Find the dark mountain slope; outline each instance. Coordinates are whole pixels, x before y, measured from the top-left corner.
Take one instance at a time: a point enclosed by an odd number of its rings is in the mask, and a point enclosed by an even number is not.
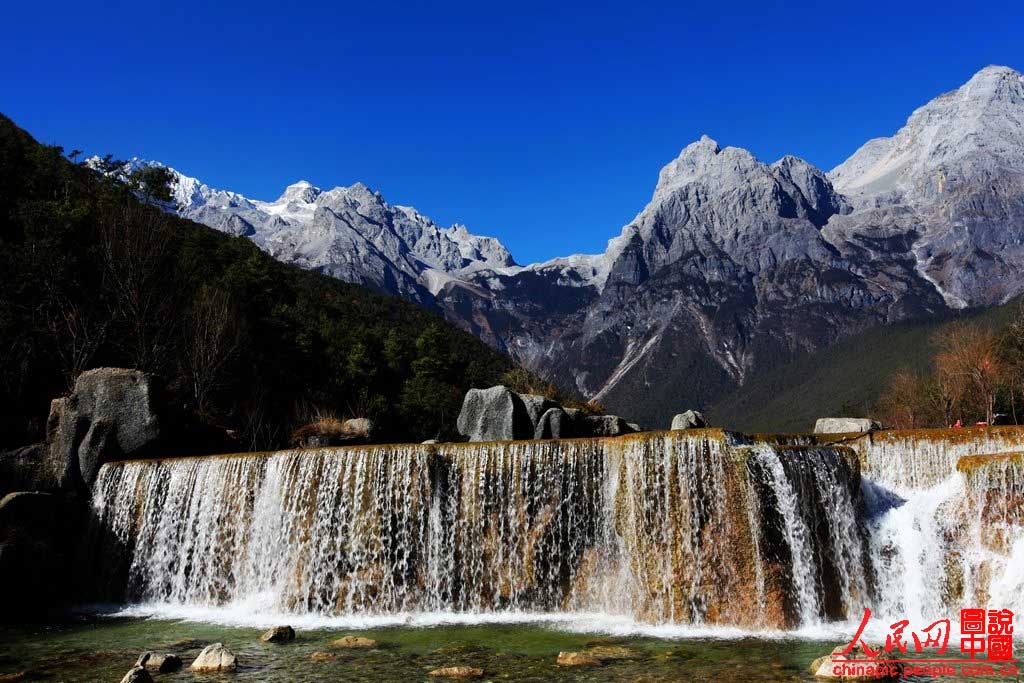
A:
[[[217,424],[238,434],[241,448],[279,446],[294,427],[314,414],[369,415],[387,427],[390,438],[423,439],[451,430],[465,389],[496,383],[513,364],[506,357],[416,305],[274,260],[246,238],[231,236],[144,204],[125,186],[64,158],[61,148],[40,145],[8,119],[0,115],[0,446],[9,447],[40,437],[50,399],[63,393],[78,371],[99,366],[129,366],[153,372],[165,380],[169,401],[193,423]]]

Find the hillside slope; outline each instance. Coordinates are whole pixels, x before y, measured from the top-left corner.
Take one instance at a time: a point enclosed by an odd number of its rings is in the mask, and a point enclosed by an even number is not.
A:
[[[932,337],[952,322],[969,320],[974,323],[1000,329],[1006,326],[1021,305],[1018,299],[999,306],[983,309],[970,309],[929,321],[907,322],[873,328],[843,340],[831,347],[802,357],[750,379],[746,384],[725,396],[707,412],[713,423],[733,429],[757,432],[794,432],[811,430],[817,417],[870,414],[894,373],[903,368],[922,373],[930,370],[935,350]]]
[[[126,186],[86,167],[70,163],[59,148],[40,145],[8,119],[0,115],[0,339],[0,447],[11,447],[40,437],[50,400],[64,393],[78,372],[96,366],[138,367],[164,378],[170,403],[195,423],[214,425],[238,435],[240,448],[283,446],[293,428],[316,415],[370,415],[394,439],[420,439],[451,434],[463,394],[469,387],[493,385],[513,366],[509,359],[420,306],[275,260],[247,239],[226,234],[141,203]]]

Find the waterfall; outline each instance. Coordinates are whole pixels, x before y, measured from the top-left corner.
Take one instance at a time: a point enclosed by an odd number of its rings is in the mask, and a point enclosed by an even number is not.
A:
[[[264,454],[109,463],[101,469],[93,496],[93,534],[88,547],[103,549],[92,561],[110,585],[127,587],[121,598],[136,602],[182,605],[245,605],[250,609],[319,615],[427,613],[607,613],[650,623],[718,624],[781,628],[854,614],[863,602],[868,571],[861,525],[857,460],[852,451],[838,447],[752,447],[737,436],[712,429],[604,439],[468,444],[384,446],[306,450]]]
[[[751,629],[819,628],[827,623],[857,621],[866,606],[887,623],[906,618],[919,627],[969,606],[1024,610],[1024,455],[1007,451],[1024,443],[1024,430],[881,433],[828,444],[828,437],[749,437],[715,429],[596,439],[465,444],[367,446],[200,458],[118,462],[103,465],[93,492],[91,534],[83,544],[101,580],[89,597],[158,605],[230,608],[310,616],[464,614],[531,616],[598,613],[649,624],[731,625]]]
[[[957,617],[960,609],[970,607],[1021,609],[1024,568],[1024,459],[1007,451],[1024,445],[1024,432],[1018,428],[998,428],[989,430],[933,430],[925,432],[890,432],[863,439],[855,446],[872,477],[863,482],[875,592],[875,612],[885,617],[910,619],[912,624],[925,624],[939,618]]]
[[[938,485],[955,473],[959,459],[966,456],[999,453],[1020,448],[1024,441],[1024,428],[1014,426],[937,430],[892,430],[879,432],[853,440],[848,444],[861,455],[863,474],[874,482],[900,494],[907,494]]]

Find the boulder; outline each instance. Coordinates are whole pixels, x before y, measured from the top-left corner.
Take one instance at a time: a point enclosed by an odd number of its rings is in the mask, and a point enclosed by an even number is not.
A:
[[[563,651],[558,654],[556,662],[557,666],[568,667],[586,667],[601,666],[601,661],[596,658],[581,652],[571,652]]]
[[[273,627],[264,633],[259,639],[263,642],[267,642],[280,643],[293,641],[295,638],[295,633],[291,626],[285,625]]]
[[[523,401],[519,396],[506,387],[499,385],[486,389],[472,389],[467,392],[457,422],[458,431],[471,442],[529,439],[533,437],[534,427]]]
[[[543,414],[550,409],[559,407],[558,404],[541,395],[525,394],[517,394],[522,401],[531,425],[535,430]]]
[[[342,432],[347,435],[367,440],[371,440],[374,432],[374,424],[372,420],[365,418],[354,418],[345,420],[342,424]]]
[[[434,677],[438,677],[464,679],[479,678],[484,675],[484,670],[480,668],[467,666],[450,666],[436,669],[429,672],[428,675]]]
[[[566,411],[558,407],[551,407],[545,411],[538,421],[534,434],[534,439],[554,439],[571,438],[574,434],[572,425],[572,421]]]
[[[136,370],[113,368],[100,368],[80,374],[71,395],[53,400],[47,425],[48,471],[61,488],[77,484],[90,489],[101,465],[110,460],[137,454],[144,448],[155,443],[161,436],[158,393],[152,376]]]
[[[233,671],[237,670],[237,660],[234,654],[220,643],[215,643],[204,648],[194,662],[190,665],[190,670],[195,671]]]
[[[609,437],[618,436],[636,432],[623,418],[613,415],[594,415],[583,417],[575,423],[580,436],[595,437]]]
[[[316,651],[310,655],[310,659],[315,662],[324,662],[337,660],[340,656],[336,653],[333,653],[320,651]]]
[[[367,649],[376,647],[378,644],[376,640],[363,637],[353,636],[349,635],[335,640],[331,643],[332,647],[347,649]]]
[[[168,673],[180,670],[183,665],[181,658],[174,654],[153,652],[147,651],[140,656],[135,665],[137,667],[141,667],[158,671],[160,673]]]
[[[132,669],[122,678],[120,683],[153,683],[153,679],[147,669],[141,666],[137,666]]]
[[[671,425],[671,430],[682,430],[704,428],[708,426],[704,416],[698,411],[692,410],[688,410],[674,416]]]
[[[814,433],[819,434],[854,433],[867,432],[880,429],[881,425],[877,422],[868,418],[821,418],[816,421]]]
[[[842,653],[846,646],[836,646],[830,655],[819,657],[811,663],[809,670],[817,679],[850,682],[889,681],[900,679],[902,672],[900,663],[896,660],[880,646],[870,646],[872,653],[866,650],[862,641],[859,646],[846,657]],[[843,670],[844,663],[848,660],[855,660],[847,665],[849,669]]]

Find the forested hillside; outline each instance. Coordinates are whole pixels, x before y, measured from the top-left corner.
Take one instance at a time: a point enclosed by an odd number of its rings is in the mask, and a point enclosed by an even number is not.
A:
[[[422,439],[450,435],[464,390],[495,383],[513,366],[506,357],[418,306],[273,260],[250,242],[166,213],[138,199],[138,189],[73,162],[79,154],[38,143],[6,117],[0,116],[0,444],[11,447],[41,437],[50,399],[67,391],[80,371],[99,366],[137,367],[163,379],[167,397],[187,425],[213,426],[236,437],[242,448],[282,446],[296,427],[317,417],[370,416],[394,439]]]
[[[755,377],[725,397],[708,411],[714,422],[731,428],[754,431],[809,431],[818,417],[834,415],[878,415],[895,376],[902,372],[924,377],[932,372],[941,346],[959,324],[993,332],[998,336],[1004,335],[1020,310],[1021,302],[1019,298],[1000,306],[965,311],[937,319],[876,327],[846,339],[820,352],[804,355],[791,362]],[[1014,395],[1008,390],[1000,392],[1000,407],[1008,413],[1013,411]],[[971,420],[984,418],[983,413],[970,416]],[[1015,379],[1008,370],[1005,374],[1007,381]],[[947,426],[939,423],[918,426]]]

